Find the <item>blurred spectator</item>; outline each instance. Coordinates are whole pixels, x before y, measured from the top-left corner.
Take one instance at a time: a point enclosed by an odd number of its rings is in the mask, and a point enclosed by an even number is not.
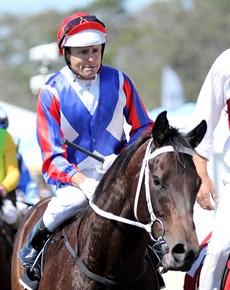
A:
[[[20,174],[20,176],[17,185],[14,189],[14,193],[12,193],[10,197],[12,202],[14,203],[22,215],[26,215],[25,214],[31,206],[35,204],[40,200],[37,185],[33,180],[20,152],[18,150],[19,145],[14,145],[14,151],[16,151],[17,164]],[[0,125],[2,129],[3,130],[8,133],[7,130],[9,124],[9,120],[7,115],[5,111],[1,108],[0,109]]]
[[[17,200],[17,207],[24,216],[30,207],[37,203],[40,199],[37,185],[32,178],[30,173],[23,159],[22,155],[21,155],[18,150],[17,155],[20,173],[20,177],[18,185],[16,192]]]
[[[17,148],[15,144],[12,136],[7,132],[8,122],[8,118],[4,110],[0,106],[0,197],[1,205],[0,218],[14,229],[17,229],[21,221],[21,215],[17,209],[15,200],[16,196],[15,191],[17,187],[19,181],[20,175],[17,158]]]

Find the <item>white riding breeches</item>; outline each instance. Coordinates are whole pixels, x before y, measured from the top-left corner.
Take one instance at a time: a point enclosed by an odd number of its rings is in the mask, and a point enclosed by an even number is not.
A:
[[[3,202],[2,210],[0,212],[0,218],[5,222],[10,225],[11,225],[15,224],[18,219],[20,215],[17,209],[13,204],[11,200],[7,199],[4,199]]]
[[[213,226],[212,231],[212,237],[208,245],[207,252],[201,272],[199,286],[200,284],[199,290],[220,290],[221,281],[223,276],[224,269],[230,252],[230,179],[224,181],[224,191],[221,196],[214,218]]]
[[[78,207],[86,200],[86,198],[81,189],[70,185],[65,185],[64,187],[58,188],[54,196],[53,196],[48,204],[47,208],[44,213],[43,217],[43,221],[45,225],[48,229],[49,231],[53,232],[65,221],[70,218],[74,216],[74,214],[78,211]]]

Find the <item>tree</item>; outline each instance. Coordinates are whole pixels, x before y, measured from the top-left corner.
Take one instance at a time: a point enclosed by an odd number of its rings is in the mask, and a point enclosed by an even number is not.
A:
[[[170,65],[179,75],[183,82],[185,90],[185,97],[187,102],[195,102],[197,98],[201,85],[213,61],[221,52],[229,47],[229,7],[226,1],[195,1],[193,9],[188,11],[183,9],[180,2],[154,3],[149,7],[140,13],[131,18],[121,30],[117,44],[114,62],[122,69],[131,75],[148,109],[160,106],[161,76],[161,68],[165,65]],[[207,17],[207,15],[212,15],[212,17]]]
[[[121,69],[132,78],[148,110],[160,106],[161,84],[161,70],[163,66],[170,65],[179,75],[183,82],[186,102],[195,102],[204,79],[214,59],[224,50],[229,47],[229,6],[228,1],[194,1],[193,9],[185,10],[179,1],[159,3],[155,1],[148,7],[133,14],[128,11],[124,10],[124,0],[101,0],[92,3],[85,11],[97,15],[106,25],[108,33],[108,39],[103,62],[107,65],[111,65]],[[28,56],[29,49],[34,46],[56,41],[57,30],[63,18],[77,11],[62,13],[55,11],[48,11],[36,15],[26,16],[5,15],[0,19],[1,31],[1,99],[6,101],[35,111],[38,97],[32,95],[29,85],[30,77],[39,73],[38,68],[39,64],[29,61]],[[56,71],[66,64],[61,56],[59,61],[52,64],[52,70]]]

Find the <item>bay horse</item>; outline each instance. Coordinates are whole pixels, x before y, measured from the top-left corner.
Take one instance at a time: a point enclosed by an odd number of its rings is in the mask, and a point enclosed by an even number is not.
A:
[[[152,129],[119,154],[115,161],[102,178],[95,192],[93,199],[84,203],[74,218],[61,227],[52,238],[44,256],[44,265],[38,290],[102,290],[106,289],[121,290],[160,290],[157,271],[152,268],[147,258],[146,251],[150,238],[162,251],[161,267],[165,272],[169,270],[188,271],[199,252],[199,246],[193,220],[193,208],[201,180],[196,171],[192,156],[194,149],[201,141],[206,131],[207,126],[205,120],[186,134],[179,133],[179,129],[169,126],[166,110],[157,117]],[[12,267],[12,286],[14,290],[22,289],[18,281],[24,273],[17,256],[19,251],[25,243],[32,228],[42,215],[47,205],[48,200],[42,200],[29,211],[25,220],[18,232],[14,248]]]
[[[2,221],[1,216],[0,218],[0,284],[0,288],[6,290],[11,290],[11,262],[13,250],[14,234],[11,228],[7,224]],[[2,201],[0,198],[0,210],[1,212],[2,205]]]

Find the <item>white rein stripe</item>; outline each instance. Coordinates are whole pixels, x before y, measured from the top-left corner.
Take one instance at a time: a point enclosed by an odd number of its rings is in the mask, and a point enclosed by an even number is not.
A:
[[[89,199],[89,204],[94,211],[99,215],[108,219],[113,220],[124,223],[142,228],[146,230],[151,235],[151,228],[153,224],[156,220],[156,217],[153,211],[150,194],[149,181],[149,170],[148,161],[154,158],[158,155],[163,153],[175,151],[173,146],[165,146],[157,149],[151,153],[151,147],[153,139],[151,139],[147,146],[140,173],[138,183],[135,199],[134,208],[134,214],[136,219],[138,220],[137,215],[137,209],[141,186],[145,175],[145,179],[146,197],[148,210],[150,214],[151,220],[148,224],[144,224],[140,222],[130,220],[126,218],[115,215],[109,212],[105,211],[101,209],[90,200]],[[194,150],[188,148],[182,147],[178,152],[183,153],[193,156]]]
[[[113,220],[124,223],[135,226],[145,229],[149,234],[151,231],[151,223],[147,224],[145,224],[135,221],[130,220],[126,218],[115,215],[109,212],[107,212],[101,209],[90,200],[89,199],[89,203],[92,209],[99,215],[108,219]]]

